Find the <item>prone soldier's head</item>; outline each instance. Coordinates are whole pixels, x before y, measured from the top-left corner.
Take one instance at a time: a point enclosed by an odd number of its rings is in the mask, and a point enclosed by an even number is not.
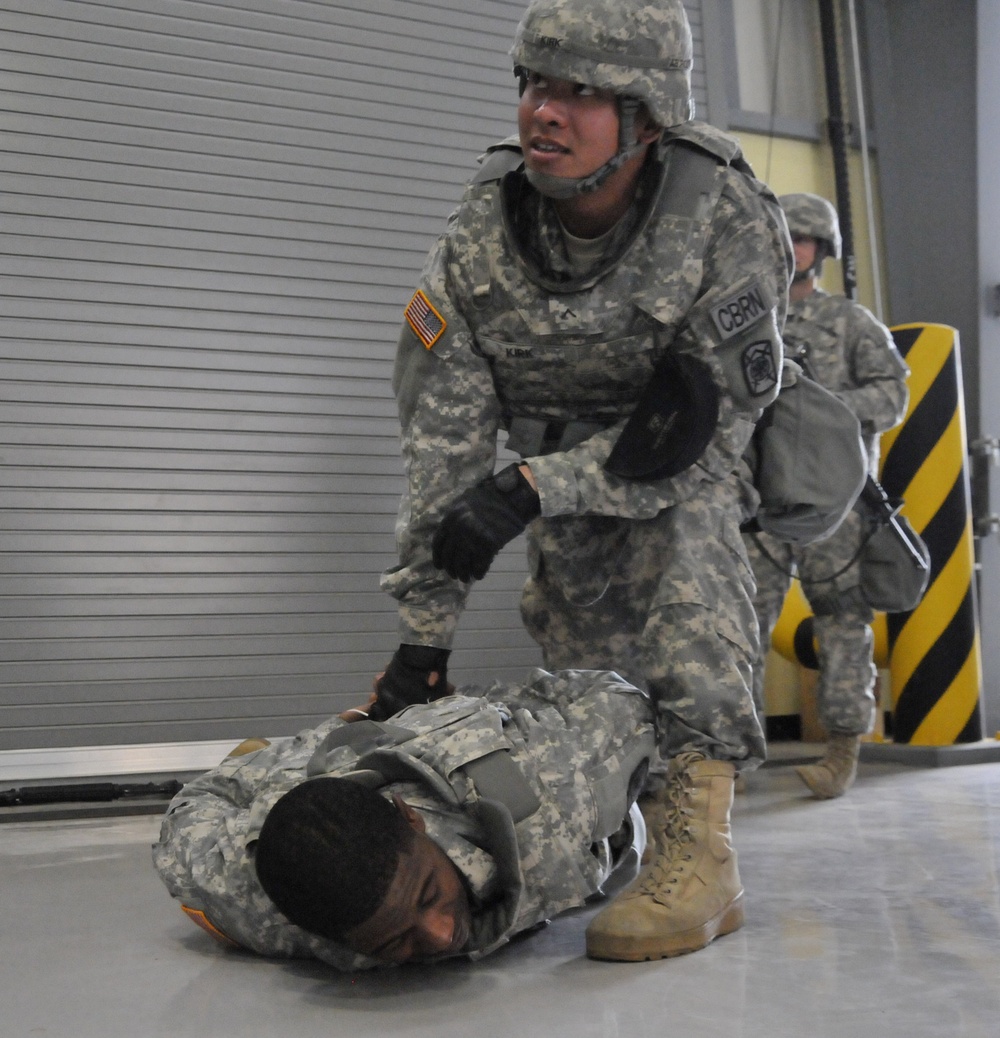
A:
[[[692,119],[694,108],[691,93],[692,38],[682,0],[533,0],[520,22],[510,54],[523,96],[534,85],[556,81],[615,99],[618,117],[617,153],[589,171],[572,175],[534,170],[526,153],[527,175],[538,191],[558,199],[595,190],[614,172],[658,136],[660,129],[675,126]]]
[[[334,940],[363,955],[393,963],[424,960],[461,951],[471,934],[471,912],[463,881],[456,867],[425,831],[422,816],[398,797],[391,800],[351,779],[324,777],[305,781],[280,798],[267,814],[255,847],[255,868],[264,891],[288,920],[314,934]]]
[[[796,265],[795,280],[800,281],[810,277],[819,277],[825,257],[840,258],[842,242],[837,211],[831,202],[819,195],[808,193],[791,193],[779,197],[779,202],[784,213],[796,253]],[[815,242],[815,253],[803,252],[802,243]]]

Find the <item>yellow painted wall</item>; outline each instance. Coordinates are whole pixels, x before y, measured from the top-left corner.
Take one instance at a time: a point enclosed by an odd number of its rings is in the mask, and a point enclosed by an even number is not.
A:
[[[829,145],[746,133],[736,133],[745,155],[758,177],[768,183],[777,195],[795,192],[812,192],[827,198],[836,205],[836,191],[833,164]],[[849,164],[849,177],[851,189],[851,212],[855,242],[856,264],[859,302],[875,312],[876,306],[863,166],[859,152],[851,150]],[[843,292],[843,286],[840,261],[828,260],[824,265],[822,287],[833,294]],[[870,165],[880,269],[883,265],[880,233],[881,213],[879,202],[877,165],[873,157]],[[884,274],[881,278],[883,302],[885,298]],[[886,314],[876,314],[885,322]]]
[[[795,192],[812,192],[827,198],[836,205],[836,190],[832,158],[829,145],[746,133],[737,133],[744,153],[759,178],[767,182],[778,195]],[[875,299],[873,269],[863,166],[859,152],[851,152],[849,171],[859,301],[885,320],[885,314],[879,314]],[[772,652],[768,660],[765,684],[765,709],[769,716],[791,715],[802,712],[802,669]],[[832,293],[841,293],[843,289],[841,262],[827,259],[823,267],[822,287]],[[880,270],[883,264],[880,234],[881,213],[878,201],[877,168],[873,159],[870,163]],[[884,275],[881,280],[885,300]]]

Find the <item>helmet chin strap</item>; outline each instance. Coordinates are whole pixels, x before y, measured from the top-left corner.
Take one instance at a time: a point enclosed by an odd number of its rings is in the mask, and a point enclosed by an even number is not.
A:
[[[526,169],[525,173],[529,182],[540,194],[555,200],[561,200],[596,191],[609,177],[646,146],[635,137],[635,122],[641,103],[637,98],[623,97],[619,100],[620,129],[619,134],[619,150],[615,155],[595,171],[583,177],[575,178],[555,176]]]

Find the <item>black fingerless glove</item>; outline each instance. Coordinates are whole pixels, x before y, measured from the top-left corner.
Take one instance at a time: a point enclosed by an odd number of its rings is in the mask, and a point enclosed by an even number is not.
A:
[[[409,705],[431,701],[447,694],[447,663],[451,650],[402,643],[395,653],[377,687],[377,699],[369,709],[369,718],[378,721],[384,721]],[[435,672],[439,675],[434,686],[428,685],[428,677]]]
[[[539,495],[520,471],[518,463],[514,463],[495,475],[488,477],[462,493],[446,512],[435,534],[432,545],[434,565],[455,579],[467,581],[484,577],[501,548],[520,534],[541,511]]]

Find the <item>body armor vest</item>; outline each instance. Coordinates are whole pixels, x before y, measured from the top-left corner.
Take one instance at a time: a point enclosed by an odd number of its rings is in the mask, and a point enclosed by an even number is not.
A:
[[[469,258],[458,261],[466,266],[452,281],[472,288],[468,298],[461,300],[462,313],[474,331],[478,347],[490,364],[509,435],[508,447],[526,456],[568,449],[594,432],[631,414],[663,351],[696,298],[701,279],[702,257],[723,180],[716,174],[735,154],[728,137],[694,133],[695,139],[670,135],[660,148],[658,173],[646,211],[615,251],[585,276],[559,278],[538,268],[515,233],[511,212],[519,186],[520,152],[507,141],[488,157],[463,210],[476,225],[469,235],[483,246]]]

